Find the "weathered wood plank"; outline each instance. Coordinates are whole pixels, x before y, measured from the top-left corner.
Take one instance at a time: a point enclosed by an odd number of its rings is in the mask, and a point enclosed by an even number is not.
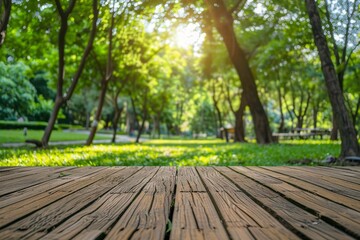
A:
[[[0,183],[3,183],[4,181],[9,182],[12,180],[16,180],[15,181],[23,177],[27,177],[30,175],[34,175],[38,174],[42,175],[49,171],[53,172],[54,170],[58,169],[71,168],[75,168],[73,167],[11,167],[8,172],[10,171],[10,174],[6,174],[6,172],[4,172],[0,173]]]
[[[42,238],[46,239],[95,239],[99,237],[104,237],[137,196],[144,187],[153,177],[159,169],[158,167],[145,167],[129,177],[124,181],[109,191],[88,207],[74,215]]]
[[[161,168],[145,187],[134,201],[111,230],[105,239],[159,239],[157,240],[164,239],[166,231],[166,225],[169,220],[170,222],[169,215],[170,209],[175,186],[176,172],[176,167],[161,167]]]
[[[296,233],[302,238],[319,239],[352,239],[351,237],[334,227],[320,219],[316,216],[308,212],[282,197],[282,196],[259,183],[258,181],[254,181],[253,178],[259,181],[258,174],[248,174],[247,169],[240,167],[232,167],[233,170],[223,167],[215,168],[230,179],[241,189],[246,192],[255,200],[282,222],[288,229],[290,229]],[[263,178],[260,180],[268,180],[268,184],[281,185],[282,182],[274,179],[267,179]],[[301,190],[297,190],[299,193]]]
[[[139,170],[139,167],[133,167],[131,168],[111,168],[109,172],[104,172],[102,179],[71,194],[41,209],[1,230],[0,231],[1,236],[4,236],[8,239],[38,239],[67,219],[76,213],[89,205],[117,185]]]
[[[192,167],[183,167],[178,170],[177,186],[177,190],[180,192],[206,192],[206,190],[198,175],[197,171]]]
[[[227,179],[214,169],[207,167],[196,167],[211,196],[220,212],[225,226],[231,237],[234,239],[247,235],[252,236],[255,234],[266,234],[267,239],[298,239],[298,237],[288,230],[270,214],[262,208],[250,198],[234,184]],[[269,229],[273,229],[273,231],[269,231]]]
[[[320,172],[316,174],[304,171],[300,169],[285,167],[277,167],[275,168],[272,167],[268,168],[265,168],[285,175],[290,176],[326,189],[332,192],[338,193],[360,201],[360,191],[358,191],[360,184],[354,184],[345,182],[341,180],[338,180],[335,178],[324,176]],[[355,190],[352,188],[356,188]]]
[[[360,173],[360,168],[355,166],[356,167],[347,166],[343,166],[339,167],[337,166],[332,167],[335,169],[340,169],[346,171]]]
[[[316,168],[315,172],[323,172],[329,175],[330,176],[347,181],[358,184],[359,182],[360,177],[360,173],[354,172],[349,172],[342,169],[330,167],[316,167],[315,170]]]
[[[59,177],[63,171],[65,171],[70,168],[62,167],[55,168],[46,168],[42,169],[40,168],[29,169],[29,171],[22,172],[18,172],[15,174],[8,175],[3,177],[0,181],[0,196],[7,194],[24,189],[28,187],[36,185]]]
[[[183,239],[204,239],[208,240],[215,239],[229,239],[228,235],[212,202],[196,171],[193,167],[185,167],[179,169],[178,178],[179,187],[177,187],[173,220],[170,239],[174,240]]]
[[[297,186],[297,187],[330,200],[339,204],[344,205],[357,211],[359,211],[360,207],[360,201],[341,194],[342,193],[335,192],[313,184],[306,181],[295,178],[291,176],[281,174],[276,172],[277,167],[273,168],[270,169],[274,171],[272,171],[267,174],[270,175],[274,177],[279,181],[291,184]]]
[[[83,177],[79,181],[71,182],[62,185],[48,192],[42,193],[15,204],[13,204],[5,208],[0,209],[0,228],[2,228],[16,220],[34,212],[60,199],[77,191],[98,181],[106,176],[106,174],[112,174],[113,170],[105,168],[91,175]]]
[[[268,187],[275,191],[285,198],[294,202],[305,209],[309,210],[321,218],[325,221],[331,222],[332,225],[335,221],[337,226],[356,237],[360,237],[360,231],[357,227],[360,223],[360,213],[338,204],[323,198],[297,188],[285,182],[277,183],[274,181],[278,180],[271,176],[271,172],[261,168],[255,167],[251,167],[251,169],[243,168],[239,168],[235,167],[234,169],[251,178],[262,183],[263,185]],[[269,172],[269,175],[265,174]]]
[[[62,174],[57,177],[59,178],[52,179],[46,182],[17,191],[0,197],[0,209],[5,207],[19,202],[38,195],[45,192],[50,191],[55,188],[72,181],[75,181],[84,176],[90,175],[104,168],[96,167],[82,167],[80,168],[70,168],[65,170],[67,171],[62,171]]]

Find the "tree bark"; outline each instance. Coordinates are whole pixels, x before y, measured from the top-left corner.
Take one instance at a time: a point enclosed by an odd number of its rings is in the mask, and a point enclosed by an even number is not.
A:
[[[283,109],[282,96],[280,86],[277,88],[278,94],[279,107],[280,113],[280,123],[278,128],[278,132],[280,133],[284,131],[285,123],[285,119],[283,111]]]
[[[116,107],[113,121],[113,134],[111,142],[114,143],[116,142],[117,127],[119,122],[119,120],[121,116],[121,114],[123,110],[123,108],[117,109]]]
[[[246,142],[245,137],[244,115],[244,114],[246,106],[246,100],[243,92],[241,95],[241,100],[239,108],[235,113],[235,131],[234,142]]]
[[[11,0],[3,0],[4,8],[4,10],[1,17],[0,24],[0,48],[3,44],[5,39],[7,26],[9,22],[10,18],[12,2]],[[0,6],[1,8],[1,4],[0,2]]]
[[[91,126],[89,135],[85,145],[87,146],[91,145],[95,136],[97,129],[99,121],[100,123],[102,110],[105,100],[105,98],[107,89],[108,81],[103,81],[102,84],[101,92],[100,93],[98,105],[95,116],[93,122]]]
[[[143,117],[141,125],[138,131],[137,138],[136,136],[136,141],[134,142],[139,143],[140,138],[142,133],[144,129],[145,123],[147,116],[147,111],[145,111]]]
[[[322,29],[321,21],[315,0],[305,0],[306,6],[310,21],[315,43],[317,47],[321,63],[322,70],[324,77],[333,111],[337,122],[339,123],[339,127],[341,140],[341,147],[340,160],[347,156],[358,156],[360,152],[359,146],[354,126],[348,113],[345,105],[344,98],[340,86],[333,62],[332,62],[328,45]]]
[[[92,27],[88,43],[81,58],[79,66],[73,77],[71,84],[65,96],[63,95],[63,91],[65,67],[65,39],[67,31],[68,23],[67,23],[69,16],[73,9],[75,5],[75,0],[73,0],[69,3],[69,7],[64,11],[61,5],[60,0],[55,1],[57,8],[57,10],[60,16],[61,22],[61,26],[59,32],[58,39],[58,43],[59,51],[58,49],[59,58],[58,71],[57,94],[54,107],[49,120],[41,141],[43,147],[47,147],[53,129],[60,109],[63,104],[70,99],[73,93],[84,68],[87,59],[90,53],[94,40],[96,33],[96,24],[98,16],[97,0],[93,0],[92,4],[93,12],[94,18],[93,16]]]
[[[247,59],[246,60],[245,54],[237,42],[235,33],[233,27],[233,19],[231,15],[227,10],[223,0],[204,0],[207,4],[210,13],[215,23],[216,28],[222,37],[228,51],[231,60],[239,76],[250,111],[253,119],[257,143],[265,144],[274,142],[273,141],[272,135],[268,119],[259,97],[256,84]]]

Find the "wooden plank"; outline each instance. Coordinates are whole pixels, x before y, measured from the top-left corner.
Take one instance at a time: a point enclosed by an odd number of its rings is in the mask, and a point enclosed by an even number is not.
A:
[[[201,181],[197,173],[193,167],[186,167],[178,169],[178,182],[181,183],[177,188],[172,226],[170,237],[171,240],[184,239],[195,239],[199,240],[204,239],[208,240],[225,239],[223,240],[229,239],[229,237],[212,202]],[[192,184],[193,181],[197,184]]]
[[[170,209],[175,186],[176,172],[176,167],[162,167],[140,193],[133,203],[129,206],[117,223],[111,230],[105,239],[164,239],[166,231],[166,225],[169,220],[170,222],[169,215]],[[83,236],[79,236],[77,238],[79,239]]]
[[[4,176],[8,174],[14,174],[14,171],[20,172],[23,171],[27,171],[28,168],[26,167],[10,166],[12,167],[2,167],[4,166],[0,167],[0,179],[3,175]]]
[[[349,197],[342,194],[344,191],[340,192],[335,192],[313,184],[301,179],[295,178],[291,176],[281,174],[276,172],[277,167],[269,168],[265,168],[264,166],[263,170],[258,168],[255,169],[258,171],[267,171],[266,174],[267,174],[293,185],[317,195],[321,195],[321,196],[337,203],[340,204],[344,205],[357,211],[359,211],[360,207],[360,201]],[[305,176],[304,173],[303,176]]]
[[[358,226],[360,225],[360,212],[352,210],[328,200],[297,188],[285,182],[278,183],[276,178],[272,176],[270,171],[258,167],[242,168],[234,167],[235,170],[251,178],[270,188],[291,201],[315,214],[325,221],[326,221],[339,227],[349,233],[353,236],[360,237],[360,230]]]
[[[334,178],[323,176],[320,174],[316,174],[308,172],[302,170],[304,169],[300,169],[285,167],[277,167],[269,169],[273,169],[272,170],[285,175],[291,176],[300,180],[302,180],[324,188],[330,190],[331,192],[335,192],[349,197],[355,199],[360,200],[360,191],[358,191],[360,185],[356,184],[348,183],[341,180],[338,180]],[[352,188],[356,188],[355,190]]]
[[[315,239],[352,239],[351,237],[327,223],[310,213],[290,202],[277,193],[273,191],[254,180],[230,169],[225,167],[217,167],[216,170],[223,174],[245,192],[254,200],[279,220],[289,229],[296,233],[300,238]],[[233,169],[247,174],[251,170],[236,167],[231,169]],[[273,184],[277,184],[281,185],[282,182],[274,179],[266,179]],[[251,175],[257,176],[257,174],[255,173]]]
[[[26,177],[30,175],[41,174],[46,174],[46,172],[50,171],[52,172],[57,169],[60,168],[64,168],[62,167],[55,167],[57,168],[51,167],[14,167],[11,171],[10,169],[10,174],[5,174],[1,173],[0,176],[0,184],[8,183],[12,180],[14,180],[16,181],[23,177]]]
[[[63,172],[58,178],[27,188],[0,197],[0,209],[5,207],[19,202],[46,192],[51,190],[64,184],[69,182],[74,181],[84,176],[90,175],[96,172],[101,170],[103,168],[95,167],[83,167],[79,168],[70,168]]]
[[[320,172],[327,176],[332,177],[346,181],[357,184],[358,186],[360,183],[360,173],[344,171],[344,169],[333,168],[331,167],[304,167],[303,171]],[[301,170],[301,167],[294,167],[296,168],[300,168]]]
[[[17,220],[26,216],[54,202],[75,192],[96,182],[103,178],[108,174],[112,174],[113,170],[103,168],[102,170],[97,172],[94,174],[84,177],[77,181],[64,184],[50,191],[36,195],[25,200],[1,209],[0,210],[0,228],[2,228]]]
[[[59,167],[55,168],[37,168],[24,172],[27,173],[31,173],[31,174],[17,178],[12,177],[17,176],[23,174],[23,172],[18,173],[10,175],[12,179],[9,177],[4,176],[5,179],[2,179],[0,183],[0,196],[15,192],[24,189],[50,180],[55,179],[61,176],[63,172],[71,168],[67,167]]]
[[[334,166],[335,169],[340,169],[346,171],[360,173],[360,167],[356,166],[345,166],[337,167],[339,166]]]
[[[147,167],[143,168],[109,191],[92,204],[75,214],[43,237],[45,239],[96,239],[99,237],[103,238],[137,196],[144,187],[152,178],[159,169],[158,167]]]
[[[288,230],[270,214],[250,198],[234,184],[218,173],[215,169],[207,167],[196,167],[204,183],[208,189],[210,194],[221,214],[223,222],[232,239],[234,239],[248,235],[250,239],[257,239],[251,236],[255,235],[253,234],[266,236],[267,239],[299,239],[298,237]]]
[[[206,192],[206,190],[201,180],[198,175],[197,171],[192,167],[183,167],[178,170],[177,186],[177,190],[180,192]]]
[[[34,239],[38,239],[67,219],[92,203],[104,194],[122,182],[141,168],[137,167],[125,168],[119,167],[121,168],[112,168],[104,174],[102,179],[71,194],[41,209],[1,230],[0,229],[0,234],[6,238],[13,238],[18,239],[23,238]]]

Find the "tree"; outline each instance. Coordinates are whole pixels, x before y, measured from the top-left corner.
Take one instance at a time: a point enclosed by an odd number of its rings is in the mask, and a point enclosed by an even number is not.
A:
[[[253,74],[251,70],[247,59],[245,53],[237,41],[233,25],[234,20],[231,14],[227,9],[223,0],[205,0],[206,4],[213,19],[218,32],[220,33],[227,48],[229,56],[239,76],[246,100],[250,110],[253,119],[255,131],[256,139],[258,143],[272,143],[273,141],[272,134],[267,116],[260,100],[257,90],[257,88]]]
[[[15,120],[20,117],[26,117],[30,112],[31,106],[34,102],[36,91],[33,85],[29,81],[30,70],[28,66],[20,62],[16,64],[12,65],[6,65],[0,61],[0,119],[11,120]]]
[[[342,93],[334,65],[331,59],[330,51],[324,34],[320,17],[315,0],[306,0],[305,2],[311,25],[315,43],[317,47],[319,56],[321,62],[321,66],[333,111],[337,122],[341,125],[339,126],[341,141],[341,150],[340,157],[341,159],[347,156],[360,156],[360,150],[354,127],[345,105],[344,97]]]
[[[360,21],[360,16],[358,8],[359,4],[359,0],[352,0],[354,1],[346,0],[337,1],[329,0],[325,0],[324,5],[325,11],[326,31],[329,36],[329,40],[332,46],[333,54],[335,61],[338,79],[341,91],[344,92],[344,77],[349,65],[349,62],[353,53],[360,44],[359,37],[355,37],[358,34]],[[331,134],[331,140],[337,140],[338,130],[338,124],[335,117],[333,117],[333,128]],[[343,24],[338,24],[340,22]]]
[[[57,90],[54,107],[50,117],[46,128],[41,141],[43,147],[47,146],[60,109],[63,104],[70,99],[79,80],[92,47],[96,32],[96,26],[98,14],[97,0],[92,0],[92,25],[89,38],[88,43],[85,49],[81,58],[80,63],[73,76],[71,81],[70,86],[64,94],[65,68],[65,55],[66,35],[68,28],[68,22],[70,15],[73,10],[75,6],[75,0],[71,0],[67,8],[64,10],[61,4],[60,0],[55,0],[57,11],[60,17],[61,24],[60,29],[58,35],[58,69],[57,86]]]
[[[2,7],[4,8],[1,16],[0,23],[0,48],[4,42],[5,39],[7,26],[10,18],[11,9],[12,1],[10,0],[3,0],[1,1],[0,2],[0,9],[1,11]]]

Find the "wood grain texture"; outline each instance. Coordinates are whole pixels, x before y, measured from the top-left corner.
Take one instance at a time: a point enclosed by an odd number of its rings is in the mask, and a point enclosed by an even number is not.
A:
[[[355,172],[351,172],[345,171],[343,169],[339,171],[338,169],[330,167],[290,167],[302,170],[301,169],[304,171],[310,171],[316,174],[322,174],[328,176],[332,178],[340,179],[348,182],[353,183],[359,185],[360,173]]]
[[[127,171],[129,176],[120,184],[117,184],[109,191],[94,202],[85,209],[79,212],[70,218],[44,237],[44,239],[51,239],[55,238],[66,239],[83,239],[91,233],[94,234],[94,238],[105,235],[108,231],[110,227],[114,225],[117,220],[134,200],[141,190],[150,180],[159,169],[160,168],[143,168],[135,173]],[[123,191],[125,187],[127,190]],[[128,189],[134,189],[131,191]]]
[[[124,168],[115,168],[111,169],[106,169],[110,171],[103,172],[102,179],[95,183],[80,189],[72,194],[66,196],[48,205],[36,212],[26,217],[6,228],[0,230],[0,234],[8,239],[19,239],[21,238],[38,239],[51,229],[55,227],[60,223],[90,204],[105,193],[128,177],[133,172],[137,171],[137,169],[130,169],[134,171],[125,171]]]
[[[267,239],[298,239],[298,237],[285,228],[281,223],[250,198],[232,182],[227,179],[214,169],[206,167],[196,167],[200,175],[221,215],[224,224],[231,237],[233,239],[246,237],[243,235],[249,235],[249,239],[256,238],[253,234],[263,234],[268,232]],[[270,234],[269,229],[276,229],[277,234]]]
[[[159,239],[157,240],[164,239],[165,235],[167,222],[170,221],[169,216],[170,209],[175,186],[176,168],[174,167],[162,167],[156,174],[146,185],[134,202],[128,207],[126,211],[111,230],[105,239]]]
[[[242,167],[234,167],[233,169],[263,184],[287,199],[292,201],[306,209],[315,213],[323,220],[336,219],[336,224],[357,237],[360,237],[360,228],[358,228],[360,221],[360,212],[347,208],[342,205],[338,204],[320,196],[314,194],[295,187],[274,177],[272,171],[267,171],[268,175],[263,172],[267,170],[255,167],[246,168]]]
[[[360,212],[358,194],[360,187],[360,167],[228,167],[182,167],[177,170],[175,167],[86,167],[80,168],[0,167],[0,228],[0,239],[163,239],[179,240],[186,239],[339,239],[360,239]]]
[[[266,173],[278,181],[296,186],[297,189],[301,189],[323,197],[339,204],[344,205],[357,211],[359,211],[360,207],[360,201],[352,198],[346,195],[342,195],[342,192],[333,191],[311,183],[307,181],[296,178],[289,175],[278,173],[281,172],[276,169],[278,168],[271,168],[271,170]],[[303,179],[308,178],[308,176],[303,172]],[[251,172],[251,167],[250,170]],[[346,191],[341,191],[344,192]]]
[[[179,169],[178,183],[181,183],[177,188],[172,226],[170,239],[207,239],[205,240],[214,239],[229,239],[228,235],[212,202],[194,167],[187,167]]]
[[[308,212],[289,201],[277,193],[264,186],[270,184],[286,190],[286,186],[283,186],[281,181],[274,179],[264,177],[259,174],[255,173],[248,169],[243,167],[232,167],[236,172],[229,169],[220,167],[221,168],[215,168],[225,175],[255,199],[267,209],[275,216],[276,216],[287,226],[297,233],[303,238],[318,239],[352,239],[350,236],[344,235],[341,231],[318,218],[319,217]],[[299,193],[301,189],[295,191]]]
[[[95,167],[97,168],[91,167],[83,167],[81,168],[69,168],[61,172],[57,177],[53,179],[49,179],[49,181],[44,182],[34,186],[30,186],[21,190],[8,194],[0,196],[0,208],[2,208],[25,200],[32,197],[36,197],[38,195],[46,192],[61,186],[69,182],[78,180],[81,178],[95,173],[104,168]]]
[[[289,176],[293,177],[298,179],[315,185],[326,189],[332,192],[341,194],[353,199],[360,200],[360,188],[359,184],[351,183],[331,177],[325,176],[320,172],[314,174],[308,171],[305,171],[301,169],[284,167],[278,167],[274,168],[268,167],[269,170],[273,169],[273,171]]]
[[[82,178],[78,181],[66,183],[50,191],[42,193],[26,199],[25,200],[11,205],[5,208],[0,209],[0,228],[2,228],[14,221],[34,212],[60,199],[77,191],[98,181],[106,176],[106,174],[109,174],[113,171],[110,169],[104,169],[96,173]]]

